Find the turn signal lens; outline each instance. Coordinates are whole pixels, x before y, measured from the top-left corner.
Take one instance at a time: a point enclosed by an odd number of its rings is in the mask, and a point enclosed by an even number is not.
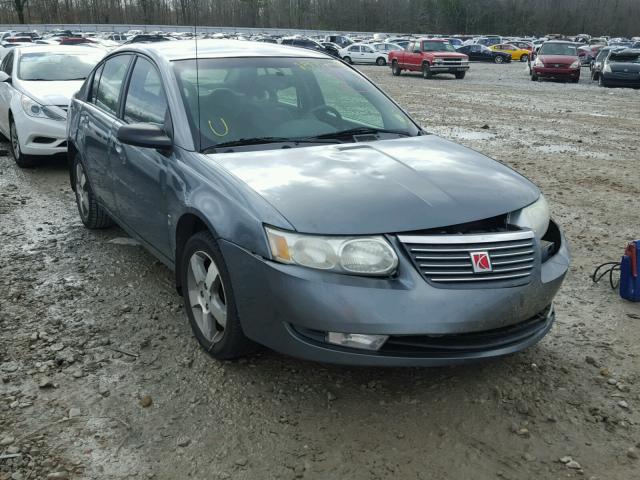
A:
[[[327,332],[326,341],[332,344],[346,347],[378,351],[388,339],[388,335],[373,335],[349,333]]]

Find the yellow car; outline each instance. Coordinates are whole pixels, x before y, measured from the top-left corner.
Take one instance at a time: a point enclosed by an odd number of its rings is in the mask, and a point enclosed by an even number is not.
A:
[[[529,50],[518,48],[517,46],[510,44],[498,44],[490,47],[491,50],[498,51],[509,54],[511,53],[512,61],[516,61],[527,62],[531,54]]]

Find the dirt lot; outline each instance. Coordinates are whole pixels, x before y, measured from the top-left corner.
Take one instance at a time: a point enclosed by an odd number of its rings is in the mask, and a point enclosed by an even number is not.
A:
[[[356,369],[308,363],[266,351],[246,360],[218,364],[199,349],[186,321],[169,271],[116,228],[100,232],[85,231],[79,220],[63,162],[20,171],[7,156],[0,160],[0,479],[110,479],[114,478],[197,479],[539,479],[586,478],[630,480],[640,475],[640,306],[622,301],[604,284],[594,286],[588,277],[596,263],[618,259],[626,242],[640,236],[638,229],[640,91],[600,89],[584,78],[579,85],[530,82],[522,65],[474,65],[466,79],[423,79],[416,75],[394,78],[386,67],[361,68],[432,132],[458,141],[513,166],[540,185],[572,244],[573,267],[557,299],[557,325],[537,347],[508,358],[465,367],[430,369]]]

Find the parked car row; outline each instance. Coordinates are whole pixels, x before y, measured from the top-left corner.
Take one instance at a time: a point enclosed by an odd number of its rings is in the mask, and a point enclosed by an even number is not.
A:
[[[567,243],[538,187],[512,170],[478,153],[428,133],[356,69],[319,51],[261,42],[248,49],[243,42],[222,40],[181,41],[126,44],[101,58],[104,51],[85,46],[17,47],[0,64],[0,130],[11,138],[11,153],[19,166],[28,166],[29,155],[68,149],[70,181],[82,223],[91,230],[117,224],[175,272],[175,285],[183,297],[186,315],[198,343],[217,360],[247,355],[258,344],[302,358],[344,364],[390,366],[455,364],[511,354],[537,343],[551,328],[555,318],[553,300],[567,272],[570,259]],[[387,54],[396,69],[421,70],[425,76],[448,71],[462,79],[468,68],[467,57],[445,40],[419,39]],[[69,93],[80,87],[67,108]]]

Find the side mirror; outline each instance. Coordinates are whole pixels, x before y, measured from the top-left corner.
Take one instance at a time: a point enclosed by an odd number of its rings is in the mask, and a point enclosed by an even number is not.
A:
[[[11,83],[12,78],[6,72],[2,71],[0,71],[0,82],[4,82]]]
[[[413,53],[421,53],[421,50],[419,49],[415,49],[414,48]]]
[[[124,125],[118,129],[117,136],[118,140],[123,143],[134,146],[148,148],[153,148],[161,150],[166,150],[172,147],[172,141],[161,126],[155,124],[139,123]]]

